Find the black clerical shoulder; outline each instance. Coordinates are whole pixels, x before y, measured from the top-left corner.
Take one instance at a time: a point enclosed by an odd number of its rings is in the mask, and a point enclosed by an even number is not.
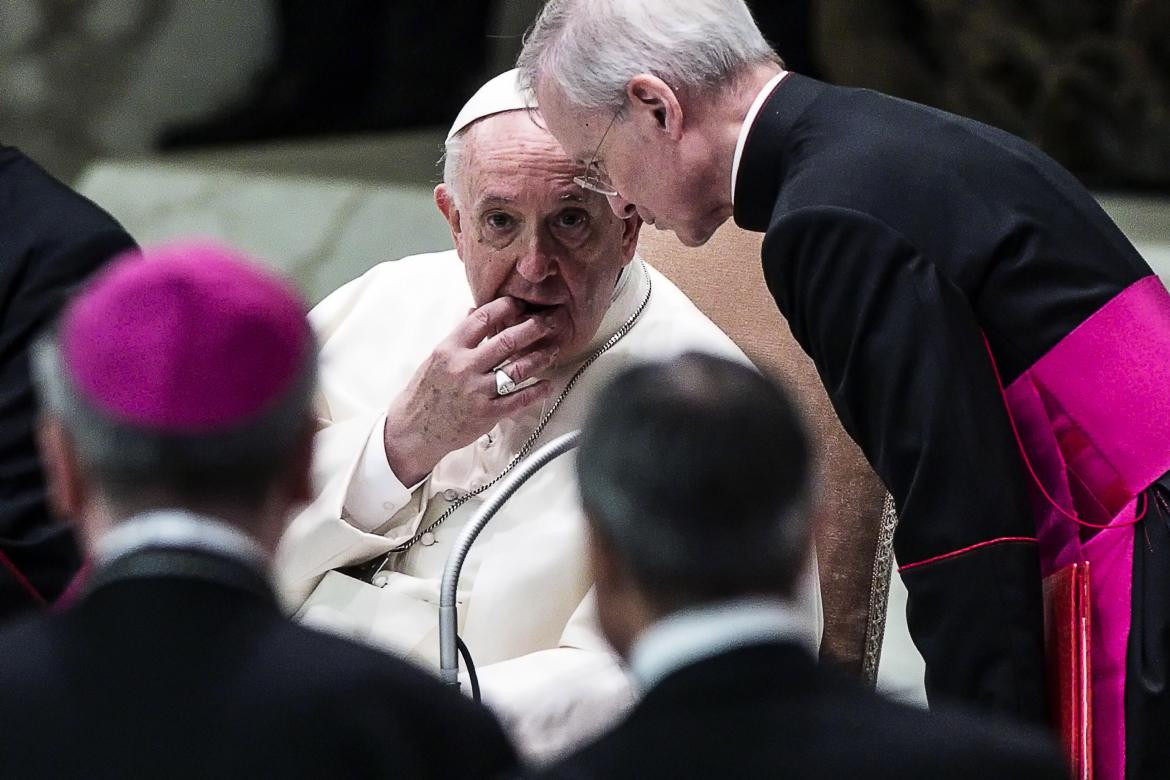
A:
[[[0,634],[0,776],[7,778],[169,777],[174,778],[272,777],[289,778],[489,778],[515,766],[515,756],[494,719],[484,709],[396,657],[297,625],[280,614],[265,584],[249,587],[246,576],[222,582],[175,576],[139,576],[100,585],[69,612],[27,619]]]
[[[725,653],[677,671],[651,689],[621,725],[575,755],[537,775],[546,778],[838,778],[907,780],[913,778],[1056,780],[1067,776],[1054,749],[1041,733],[955,714],[939,715],[888,702],[815,666],[805,651],[792,645],[762,644]]]
[[[69,530],[50,520],[33,431],[37,409],[28,369],[28,347],[39,331],[53,320],[67,296],[113,256],[135,246],[129,235],[104,211],[56,180],[15,149],[0,147],[0,476],[0,552],[6,559],[0,567],[0,620],[55,598],[69,581],[81,561]]]

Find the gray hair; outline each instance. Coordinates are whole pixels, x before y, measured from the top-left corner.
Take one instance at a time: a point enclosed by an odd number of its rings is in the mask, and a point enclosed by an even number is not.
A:
[[[300,439],[312,426],[312,399],[316,384],[317,364],[315,344],[290,389],[256,417],[230,430],[200,435],[159,433],[114,420],[81,397],[67,373],[54,333],[41,336],[32,348],[32,372],[43,409],[66,429],[79,463],[114,509],[123,514],[163,505],[191,509],[226,505],[249,509],[261,507],[276,480],[288,470]]]
[[[625,88],[631,78],[642,73],[654,74],[677,91],[699,94],[732,82],[747,66],[780,61],[763,36],[743,0],[549,0],[530,30],[518,62],[521,87],[532,92],[541,78],[557,84],[570,104],[582,109],[618,111],[625,105]]]
[[[592,528],[622,560],[644,593],[666,607],[753,595],[792,595],[811,542],[809,502],[812,462],[811,445],[795,407],[780,385],[744,364],[704,354],[689,353],[668,362],[642,364],[626,370],[596,397],[584,425],[576,463],[582,502]]]
[[[443,181],[447,186],[451,196],[458,206],[461,202],[459,187],[459,182],[464,171],[465,153],[468,138],[480,122],[476,121],[445,142],[443,154],[441,160],[443,171]]]

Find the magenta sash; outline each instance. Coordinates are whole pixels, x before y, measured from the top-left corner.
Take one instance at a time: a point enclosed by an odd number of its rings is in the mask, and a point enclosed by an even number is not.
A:
[[[1074,330],[1006,389],[1006,398],[1030,466],[1048,496],[1031,484],[1042,573],[1046,576],[1072,562],[1090,561],[1092,612],[1092,678],[1094,705],[1094,765],[1098,778],[1123,778],[1125,761],[1125,721],[1124,700],[1126,651],[1130,625],[1133,542],[1132,525],[1139,493],[1170,469],[1170,294],[1155,275],[1132,284]],[[1092,533],[1053,506],[1049,497],[1069,514],[1108,529]]]

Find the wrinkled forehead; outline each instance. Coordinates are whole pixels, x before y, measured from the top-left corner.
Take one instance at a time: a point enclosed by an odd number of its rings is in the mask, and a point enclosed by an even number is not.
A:
[[[516,110],[484,118],[468,129],[464,149],[467,192],[473,203],[487,191],[512,192],[548,190],[562,197],[571,193],[582,194],[572,180],[579,172],[579,165],[573,162],[545,126],[541,115],[535,110]]]

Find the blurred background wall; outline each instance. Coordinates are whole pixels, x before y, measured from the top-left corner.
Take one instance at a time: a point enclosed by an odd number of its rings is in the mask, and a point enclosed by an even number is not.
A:
[[[1170,2],[1163,0],[830,0],[814,0],[813,48],[827,78],[836,82],[869,87],[973,117],[1033,141],[1091,185],[1111,189],[1170,190]]]
[[[244,95],[255,74],[272,58],[275,16],[268,2],[207,0],[0,0],[0,142],[19,147],[60,178],[71,182],[89,162],[102,157],[142,155],[152,150],[161,130],[173,122],[192,120]]]
[[[479,80],[510,65],[541,0],[461,0],[455,3],[379,0],[3,0],[0,4],[0,139],[18,145],[62,178],[73,179],[96,157],[143,155],[153,150],[264,143],[278,139],[381,133],[442,124]],[[1170,188],[1170,0],[752,0],[753,11],[791,68],[838,83],[865,86],[981,119],[1034,141],[1091,184],[1102,189],[1163,192]]]
[[[59,177],[71,182],[96,158],[147,156],[166,144],[166,138],[187,131],[186,148],[238,146],[296,137],[350,136],[445,124],[483,77],[512,67],[523,32],[541,5],[540,0],[462,0],[453,4],[367,0],[0,0],[0,142],[19,147]],[[229,118],[241,134],[233,138],[226,132],[188,132]],[[354,165],[340,173],[366,172],[365,166]],[[256,114],[273,121],[262,127]]]

